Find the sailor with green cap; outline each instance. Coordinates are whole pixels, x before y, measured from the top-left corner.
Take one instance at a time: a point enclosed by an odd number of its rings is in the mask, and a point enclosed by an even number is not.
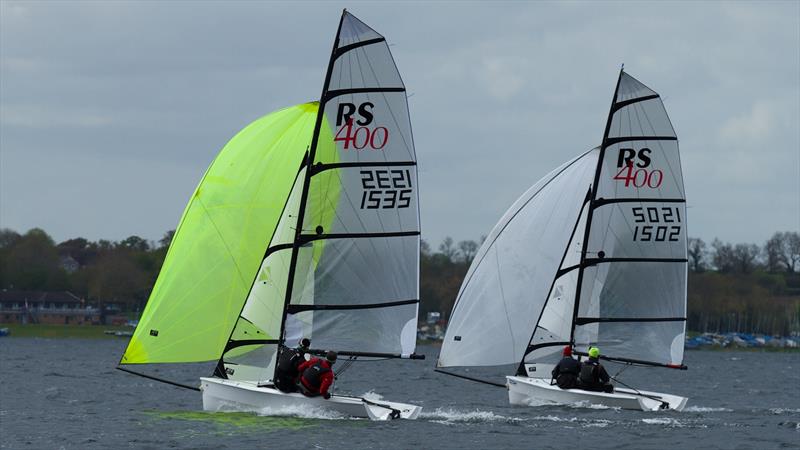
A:
[[[589,359],[582,365],[579,379],[581,388],[586,390],[608,392],[613,392],[613,386],[610,382],[610,377],[605,369],[599,361],[600,352],[597,347],[590,347],[588,351]]]

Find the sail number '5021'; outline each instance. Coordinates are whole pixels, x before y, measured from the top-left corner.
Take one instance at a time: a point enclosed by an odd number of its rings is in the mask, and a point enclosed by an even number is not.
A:
[[[361,209],[379,209],[406,208],[410,205],[413,188],[409,169],[399,169],[397,170],[361,170],[360,172],[363,190],[360,206]]]
[[[370,102],[361,103],[358,107],[352,103],[343,102],[338,105],[336,124],[339,128],[333,141],[342,142],[342,147],[345,151],[352,147],[355,150],[362,150],[366,148],[374,150],[382,150],[388,142],[389,138],[389,132],[387,128],[382,126],[369,128],[374,118],[372,110],[374,104]],[[358,113],[359,118],[355,120],[353,116]]]
[[[681,223],[680,209],[677,207],[633,207],[632,212],[635,223],[640,223],[659,224],[657,225],[635,225],[633,241],[654,241],[658,242],[669,241],[673,242],[678,241],[681,229],[681,225],[659,225],[662,223],[670,224],[675,223]]]
[[[632,185],[637,188],[647,187],[655,189],[660,187],[663,181],[663,172],[658,169],[648,169],[651,159],[650,155],[651,151],[649,148],[642,148],[637,152],[631,148],[620,148],[618,156],[617,165],[618,171],[613,178],[614,180],[623,181],[626,188]],[[636,159],[636,169],[634,169],[634,159]]]

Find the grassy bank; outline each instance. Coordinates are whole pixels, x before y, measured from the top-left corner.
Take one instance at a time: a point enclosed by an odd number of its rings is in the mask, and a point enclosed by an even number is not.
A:
[[[132,331],[133,328],[125,326],[72,325],[32,324],[23,325],[21,324],[6,324],[0,323],[0,328],[8,328],[10,331],[10,337],[32,337],[57,338],[120,339],[120,337],[105,334],[105,330],[122,331]]]

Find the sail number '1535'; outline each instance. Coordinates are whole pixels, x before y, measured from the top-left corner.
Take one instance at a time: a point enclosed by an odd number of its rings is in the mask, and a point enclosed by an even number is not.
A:
[[[363,190],[360,206],[361,209],[379,209],[406,208],[410,206],[412,196],[413,188],[410,175],[411,171],[407,169],[388,170],[384,169],[378,170],[361,170],[360,172]]]
[[[681,230],[681,225],[661,225],[664,224],[681,224],[681,219],[680,208],[676,207],[633,207],[632,212],[635,223],[646,223],[649,225],[636,225],[634,229],[633,241],[652,241],[659,242],[670,241],[674,242],[678,241]]]

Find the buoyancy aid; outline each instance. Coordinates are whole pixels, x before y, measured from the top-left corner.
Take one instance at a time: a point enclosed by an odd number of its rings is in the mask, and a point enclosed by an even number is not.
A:
[[[319,360],[310,367],[305,369],[301,377],[302,384],[310,391],[315,392],[319,392],[322,382],[322,375],[328,372],[331,372],[331,368],[323,365],[323,360]]]
[[[580,370],[580,363],[576,360],[570,357],[565,357],[559,362],[558,367],[560,374],[572,374],[578,377]]]
[[[279,372],[282,372],[290,376],[297,376],[297,366],[304,361],[303,353],[301,350],[292,348],[284,348],[279,359],[277,368]]]
[[[600,384],[597,374],[597,363],[590,360],[583,363],[580,370],[580,374],[579,379],[581,383],[588,386]]]

